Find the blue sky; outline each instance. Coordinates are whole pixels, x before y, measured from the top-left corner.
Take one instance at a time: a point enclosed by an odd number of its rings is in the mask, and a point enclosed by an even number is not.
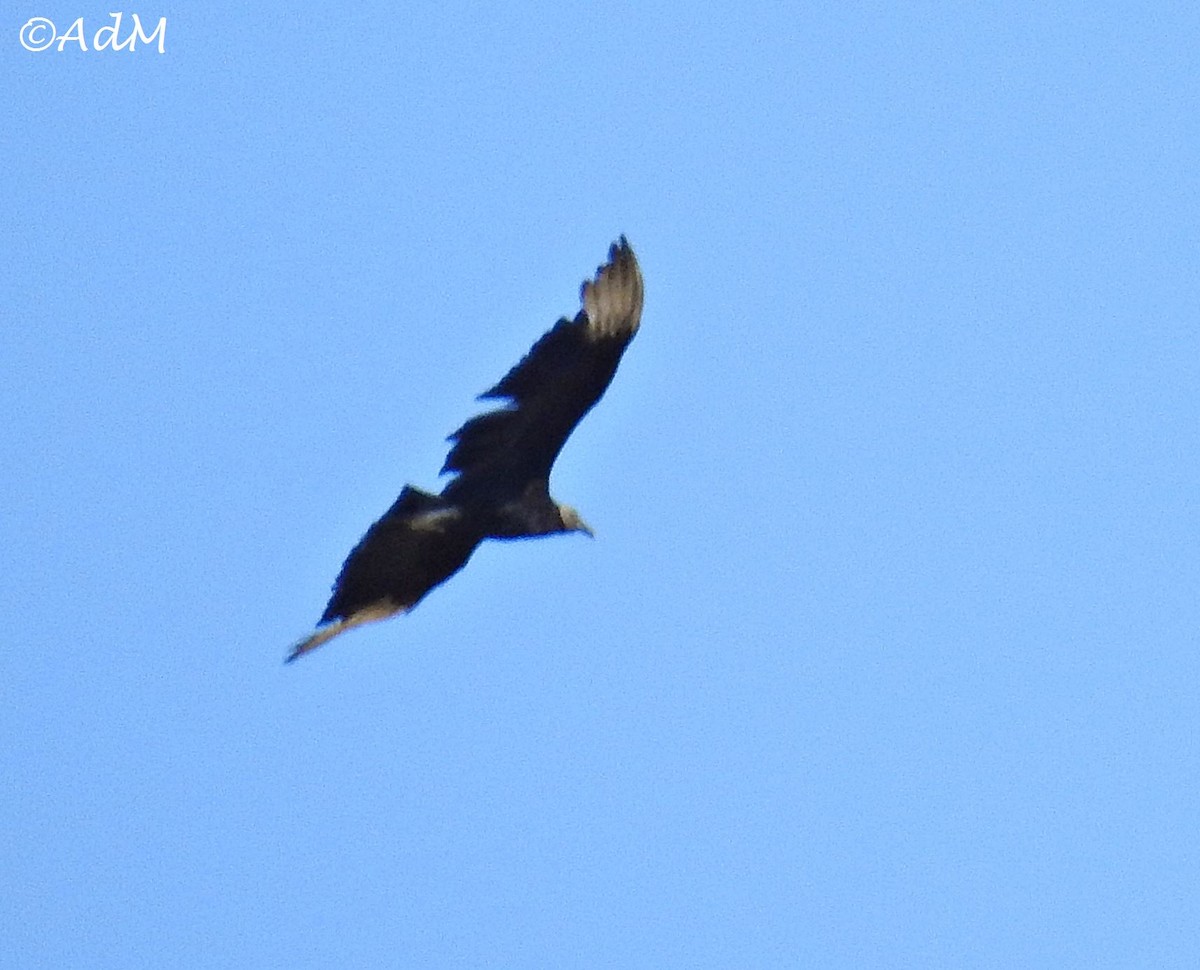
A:
[[[109,7],[3,4],[0,124],[0,554],[2,558],[0,930],[12,967],[1194,967],[1200,963],[1197,488],[1200,16],[1190,4],[511,5],[170,5],[136,12],[168,18],[164,50],[26,52],[18,31],[31,16],[104,27]],[[552,486],[598,533],[487,547],[411,615],[353,633],[287,668],[284,652],[319,617],[343,556],[406,483],[436,489],[447,435],[555,318],[576,311],[578,286],[624,231],[647,278],[644,324],[607,396],[564,449]]]

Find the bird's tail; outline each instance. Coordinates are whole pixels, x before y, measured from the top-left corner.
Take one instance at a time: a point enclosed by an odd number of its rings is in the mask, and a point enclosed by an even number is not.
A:
[[[384,619],[402,611],[392,603],[385,601],[357,611],[347,617],[319,627],[311,634],[295,644],[285,659],[285,663],[290,663],[327,642],[345,631],[364,624]]]

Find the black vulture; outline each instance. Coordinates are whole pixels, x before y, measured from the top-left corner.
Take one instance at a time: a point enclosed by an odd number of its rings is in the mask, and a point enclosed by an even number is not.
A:
[[[429,592],[461,569],[484,539],[521,539],[566,532],[592,533],[575,509],[551,499],[547,485],[551,468],[570,433],[608,388],[624,351],[638,329],[643,303],[643,283],[636,257],[623,235],[610,249],[607,261],[581,289],[582,308],[572,321],[562,317],[506,376],[479,398],[503,400],[501,407],[470,419],[448,438],[453,444],[441,472],[455,474],[438,496],[407,484],[391,508],[371,526],[346,559],[315,631],[292,647],[289,662],[351,628],[410,610]]]

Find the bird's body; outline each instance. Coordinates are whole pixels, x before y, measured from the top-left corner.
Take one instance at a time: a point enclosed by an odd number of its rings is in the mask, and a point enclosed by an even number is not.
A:
[[[608,261],[581,290],[583,307],[573,320],[561,319],[502,380],[480,398],[505,400],[504,406],[472,418],[451,436],[452,447],[441,471],[455,475],[438,496],[407,485],[390,509],[374,523],[347,557],[316,630],[293,647],[289,662],[346,630],[412,609],[427,593],[459,571],[484,539],[515,539],[575,531],[592,534],[574,510],[551,499],[548,488],[551,467],[572,430],[608,388],[623,352],[639,327],[644,287],[636,258],[623,236],[610,250]]]

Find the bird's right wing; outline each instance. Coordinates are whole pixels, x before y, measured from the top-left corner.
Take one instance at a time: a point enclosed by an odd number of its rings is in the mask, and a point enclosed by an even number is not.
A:
[[[426,593],[461,569],[481,539],[460,509],[437,496],[406,486],[392,507],[371,526],[346,559],[334,585],[332,595],[320,623],[346,618],[361,610],[388,604],[394,612],[412,608]]]
[[[456,505],[407,485],[391,508],[371,526],[346,559],[334,585],[332,596],[315,630],[294,645],[286,660],[291,662],[350,629],[409,610],[431,590],[463,567],[482,538],[468,517]]]

